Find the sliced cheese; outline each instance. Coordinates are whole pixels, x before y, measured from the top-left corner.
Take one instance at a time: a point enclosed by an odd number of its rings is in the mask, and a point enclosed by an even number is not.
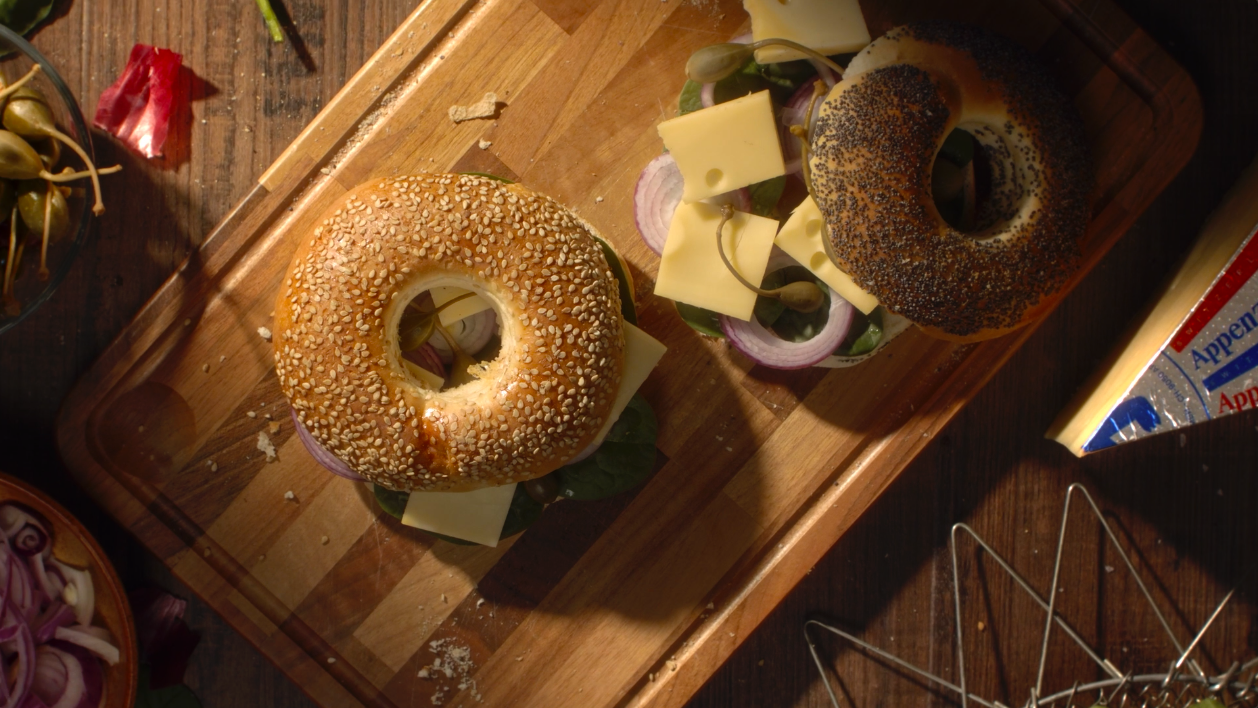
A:
[[[766,90],[687,114],[661,123],[658,132],[681,172],[684,180],[682,201],[688,203],[718,195],[785,174],[778,131],[769,94]]]
[[[776,237],[776,245],[813,273],[864,314],[869,314],[878,304],[877,299],[859,287],[850,276],[838,268],[829,257],[822,240],[824,236],[824,219],[815,201],[810,195],[794,211]]]
[[[439,320],[441,324],[448,327],[460,320],[490,308],[490,304],[478,295],[473,295],[451,305],[439,313]],[[446,286],[432,287],[430,292],[435,305],[440,307],[460,296],[472,292],[461,288]]]
[[[744,7],[751,17],[753,41],[770,38],[788,39],[815,50],[824,55],[840,54],[858,51],[870,43],[871,38],[857,0],[743,0]],[[772,45],[756,50],[755,60],[762,64],[790,61],[805,58],[804,53],[782,46]]]
[[[443,387],[445,383],[444,379],[436,374],[408,360],[403,359],[403,363],[408,373],[415,378],[427,389],[433,391],[440,391]]]
[[[757,295],[739,282],[723,263],[717,249],[716,230],[721,218],[719,207],[701,202],[677,205],[662,254],[654,292],[660,296],[744,320],[750,320]],[[722,229],[725,254],[746,280],[757,285],[762,281],[778,226],[778,221],[736,211]]]
[[[1048,430],[1047,437],[1057,440],[1078,456],[1156,434],[1179,429],[1223,415],[1258,408],[1258,250],[1258,162],[1254,162],[1205,225],[1192,250],[1140,320]]]
[[[427,492],[410,494],[402,519],[403,524],[440,534],[488,546],[497,546],[517,484],[509,484],[466,492]]]
[[[611,410],[602,428],[596,438],[595,447],[604,440],[613,425],[623,412],[632,397],[641,386],[667,350],[666,346],[639,328],[625,321],[624,325],[625,345],[621,384]]]

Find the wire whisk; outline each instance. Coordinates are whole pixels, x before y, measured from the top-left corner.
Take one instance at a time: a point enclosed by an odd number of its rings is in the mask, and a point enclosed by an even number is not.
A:
[[[1084,708],[1102,706],[1123,708],[1258,708],[1258,658],[1233,663],[1226,672],[1211,677],[1190,657],[1236,591],[1228,592],[1186,646],[1180,642],[1093,498],[1081,484],[1070,485],[1064,502],[1050,589],[1058,587],[1071,503],[1076,494],[1085,500],[1178,654],[1165,673],[1141,674],[1120,671],[1110,660],[1099,655],[1069,624],[1055,608],[1056,592],[1050,592],[1048,601],[971,527],[961,522],[952,526],[950,540],[953,580],[954,619],[956,628],[958,685],[921,668],[836,627],[814,619],[804,623],[804,636],[834,708],[842,708],[808,628],[816,627],[835,634],[873,656],[957,696],[962,708],[969,708],[970,702],[985,708],[1011,708],[998,701],[990,701],[969,691],[967,686],[957,538],[967,534],[1046,613],[1036,680],[1022,708]],[[1055,627],[1060,629],[1107,675],[1106,679],[1076,682],[1068,689],[1045,694],[1043,684],[1050,637]]]

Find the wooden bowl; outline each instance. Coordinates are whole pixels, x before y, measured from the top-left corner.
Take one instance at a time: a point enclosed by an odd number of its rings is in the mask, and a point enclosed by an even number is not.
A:
[[[138,648],[133,618],[124,590],[116,572],[99,545],[78,520],[54,500],[22,481],[0,472],[0,503],[12,501],[23,505],[47,521],[53,544],[53,555],[63,562],[76,567],[88,569],[92,577],[96,603],[94,623],[109,630],[121,654],[120,662],[112,666],[102,663],[104,670],[104,689],[101,708],[132,708],[135,701],[138,673]]]

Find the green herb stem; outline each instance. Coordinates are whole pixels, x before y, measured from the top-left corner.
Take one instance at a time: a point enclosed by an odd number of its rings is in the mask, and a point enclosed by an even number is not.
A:
[[[282,43],[284,40],[284,33],[277,16],[273,9],[269,0],[256,0],[257,5],[262,14],[272,40],[276,43]]]

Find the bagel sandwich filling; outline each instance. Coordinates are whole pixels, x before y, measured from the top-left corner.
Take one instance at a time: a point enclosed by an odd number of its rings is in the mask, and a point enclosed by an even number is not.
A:
[[[338,474],[372,483],[382,509],[432,533],[492,545],[539,517],[545,504],[560,498],[599,498],[639,484],[654,468],[654,414],[635,392],[665,348],[636,327],[627,267],[593,227],[556,202],[523,187],[484,175],[427,174],[366,182],[339,199],[297,251],[277,299],[273,340],[277,377],[291,405],[299,433],[316,460]]]
[[[934,337],[963,342],[999,337],[1041,316],[1057,302],[1081,264],[1092,178],[1080,117],[1032,54],[1006,37],[976,26],[940,21],[905,24],[870,42],[857,2],[800,0],[785,4],[745,0],[753,34],[699,49],[688,60],[677,116],[656,126],[666,151],[646,165],[634,190],[635,219],[641,236],[661,258],[655,293],[673,300],[682,319],[702,334],[722,338],[758,365],[782,369],[849,366],[866,360],[912,324]]]

